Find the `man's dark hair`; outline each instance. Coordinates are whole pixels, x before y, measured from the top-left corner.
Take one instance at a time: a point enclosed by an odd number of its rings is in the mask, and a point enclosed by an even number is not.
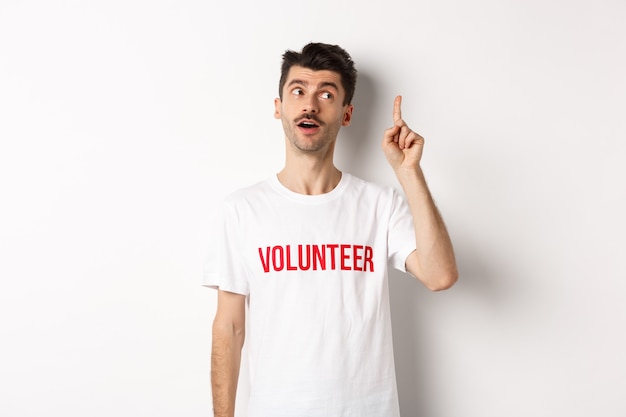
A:
[[[283,55],[281,74],[279,85],[279,96],[282,101],[283,88],[286,82],[290,68],[295,65],[310,69],[315,71],[324,70],[329,70],[337,73],[340,75],[342,86],[345,91],[344,105],[351,103],[355,91],[357,72],[351,57],[344,49],[336,45],[320,43],[309,43],[303,47],[302,52],[297,52],[290,50],[286,51]]]

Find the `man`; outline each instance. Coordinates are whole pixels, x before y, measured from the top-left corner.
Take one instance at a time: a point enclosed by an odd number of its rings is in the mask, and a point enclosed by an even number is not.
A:
[[[393,104],[393,126],[384,132],[382,148],[405,193],[368,183],[337,169],[332,160],[339,128],[350,125],[353,111],[352,99],[356,82],[356,70],[349,54],[337,45],[314,43],[306,45],[301,52],[287,51],[284,56],[274,116],[282,121],[285,134],[286,164],[276,176],[230,195],[224,202],[220,245],[204,284],[218,289],[218,305],[213,325],[212,384],[215,417],[233,416],[247,311],[249,320],[248,344],[250,373],[249,417],[398,417],[399,413],[393,357],[387,274],[387,265],[412,274],[433,292],[451,287],[458,277],[451,240],[428,190],[420,165],[424,140],[402,120],[400,95]]]

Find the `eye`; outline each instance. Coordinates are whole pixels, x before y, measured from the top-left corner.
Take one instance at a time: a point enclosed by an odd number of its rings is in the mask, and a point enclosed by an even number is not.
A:
[[[292,90],[292,94],[297,95],[301,95],[303,94],[303,90],[300,88],[296,88]]]
[[[326,99],[332,99],[333,97],[332,93],[328,92],[324,92],[320,94],[320,97]]]

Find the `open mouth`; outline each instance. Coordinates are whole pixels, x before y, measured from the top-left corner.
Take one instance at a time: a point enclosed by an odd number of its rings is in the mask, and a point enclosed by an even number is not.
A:
[[[310,121],[303,121],[298,124],[299,127],[307,129],[311,129],[319,127],[320,126],[315,123]]]

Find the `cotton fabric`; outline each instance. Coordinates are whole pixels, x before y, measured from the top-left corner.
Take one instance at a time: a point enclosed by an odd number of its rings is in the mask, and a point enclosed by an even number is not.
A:
[[[274,177],[232,193],[223,203],[221,220],[204,277],[204,286],[246,295],[248,326],[246,336],[249,358],[250,391],[248,417],[399,417],[393,353],[388,286],[388,265],[404,272],[406,258],[415,248],[414,230],[408,206],[402,194],[390,187],[379,186],[343,172],[340,183],[331,192],[320,195],[301,195],[288,190]]]

